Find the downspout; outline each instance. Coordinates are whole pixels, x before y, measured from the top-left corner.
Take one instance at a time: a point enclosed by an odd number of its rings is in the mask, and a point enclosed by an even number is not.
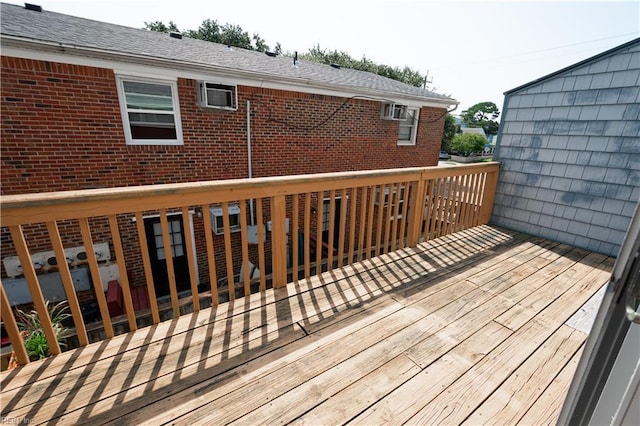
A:
[[[251,125],[250,114],[251,116],[250,107],[250,101],[248,100],[246,101],[247,109],[247,114],[246,118],[247,122],[247,144],[248,166],[248,176],[251,180],[252,176],[252,162],[251,139]],[[249,207],[250,209],[250,218],[251,226],[255,226],[254,211],[254,200],[251,198]]]

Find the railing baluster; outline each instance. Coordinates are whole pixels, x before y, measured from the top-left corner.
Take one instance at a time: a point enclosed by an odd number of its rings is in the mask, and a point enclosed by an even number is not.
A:
[[[400,223],[400,232],[398,236],[399,242],[398,248],[403,249],[406,244],[405,235],[408,218],[408,209],[409,201],[414,195],[412,193],[411,186],[409,182],[404,182],[403,184],[405,189],[403,205],[402,209],[400,213],[402,217]]]
[[[480,223],[480,217],[481,209],[483,201],[483,197],[482,194],[485,189],[485,185],[486,173],[481,173],[479,177],[478,188],[475,199],[475,209],[473,222],[473,226],[478,226]]]
[[[114,336],[113,328],[108,308],[100,274],[97,259],[89,225],[87,217],[78,219],[81,233],[86,253],[95,293],[101,315],[104,331],[107,338],[110,338]]]
[[[197,274],[194,250],[194,240],[192,234],[191,220],[188,206],[184,206],[181,208],[184,229],[185,243],[186,247],[185,248],[187,254],[188,268],[190,280],[190,285],[192,293],[192,300],[194,312],[199,312],[200,308],[200,299],[197,281]]]
[[[365,257],[367,260],[371,259],[372,244],[373,236],[374,224],[373,224],[376,194],[377,186],[370,186],[368,191],[369,195],[368,209],[367,230],[367,243]]]
[[[350,210],[349,233],[348,259],[347,261],[349,265],[353,263],[355,249],[356,223],[356,215],[357,211],[358,199],[357,195],[358,191],[357,187],[353,187],[350,191],[351,195],[351,201],[348,205]]]
[[[344,261],[344,247],[345,243],[346,221],[346,216],[347,209],[349,205],[346,188],[340,191],[341,198],[340,211],[339,227],[338,234],[339,235],[338,242],[338,268],[342,268]]]
[[[155,285],[153,279],[146,234],[142,212],[139,211],[135,213],[139,244],[143,265],[148,296],[151,310],[152,320],[154,324],[158,324],[160,321],[158,306],[155,290]]]
[[[425,192],[426,194],[426,181],[421,175],[419,180],[411,183],[412,190],[409,200],[408,227],[409,227],[408,232],[407,245],[410,247],[415,247],[419,242],[419,238],[421,230],[421,224],[423,215]]]
[[[74,324],[76,333],[80,346],[85,346],[89,343],[84,322],[73,282],[63,246],[57,224],[56,222],[47,222],[46,224],[49,235],[57,261],[57,265],[60,276]]]
[[[331,190],[329,197],[329,204],[328,231],[327,264],[327,271],[333,270],[333,261],[334,241],[335,219],[335,190]]]
[[[320,191],[317,195],[316,222],[316,249],[315,270],[315,274],[318,275],[322,272],[322,258],[323,240],[322,235],[323,231],[324,203],[324,191]]]
[[[250,274],[248,246],[247,229],[247,224],[246,201],[239,202],[240,212],[241,238],[242,264],[244,265],[242,278],[244,282],[244,297],[251,295],[250,280]]]
[[[0,311],[1,317],[0,322],[1,320],[9,337],[13,351],[14,351],[18,365],[24,365],[29,363],[29,359],[20,330],[19,329],[10,304],[1,281],[0,282]]]
[[[391,227],[391,243],[389,247],[389,251],[394,251],[398,245],[398,223],[403,219],[399,216],[400,214],[400,206],[401,200],[403,200],[402,204],[404,205],[404,192],[408,188],[403,189],[403,183],[397,183],[397,192],[392,214],[393,216]]]
[[[304,222],[304,273],[305,279],[309,279],[311,275],[310,274],[310,240],[311,206],[311,193],[305,193]]]
[[[383,219],[383,213],[385,209],[385,205],[384,201],[385,197],[385,191],[388,186],[384,184],[377,187],[379,188],[377,194],[378,198],[377,221],[376,234],[375,241],[376,243],[375,248],[375,252],[374,256],[377,256],[381,254],[382,233]]]
[[[454,211],[455,220],[454,225],[451,232],[457,232],[459,229],[461,221],[460,212],[461,212],[463,192],[464,191],[463,187],[466,176],[459,174],[457,182],[457,188],[455,200],[455,213]]]
[[[225,251],[227,280],[228,297],[230,301],[235,299],[235,284],[234,277],[233,252],[231,242],[231,235],[229,213],[229,207],[227,202],[222,202],[223,226],[223,234],[225,247]]]
[[[121,288],[122,290],[126,313],[130,330],[131,331],[137,330],[137,326],[136,317],[133,305],[127,272],[123,247],[122,244],[116,215],[109,215],[108,217],[114,250],[115,252],[118,268]]]
[[[212,299],[212,306],[218,306],[219,302],[219,297],[217,281],[217,276],[214,244],[209,205],[203,204],[201,207],[203,213],[203,217],[205,234],[205,239],[207,250],[207,256],[209,272],[210,288]]]
[[[52,355],[56,355],[61,352],[44,299],[42,293],[30,255],[27,247],[21,225],[9,226],[12,239],[16,248],[17,253],[21,263],[24,276],[27,282],[34,306],[39,317],[49,347],[49,351]]]
[[[435,180],[431,179],[426,182],[425,207],[425,212],[423,216],[424,224],[423,241],[427,241],[431,239],[430,228],[431,222],[433,219],[433,208],[434,190]]]
[[[265,254],[264,245],[265,243],[264,238],[263,201],[262,197],[255,200],[256,206],[256,210],[258,233],[258,252],[259,260],[260,282],[260,290],[264,292],[266,289],[266,275],[265,273],[266,269]]]
[[[284,195],[279,195],[271,198],[272,241],[272,248],[273,288],[279,288],[285,286],[287,282],[286,242],[287,241],[285,224],[286,214],[286,200]]]
[[[292,279],[294,283],[298,283],[299,273],[299,264],[298,260],[299,252],[299,207],[299,194],[293,194],[293,206],[291,230],[292,250]]]
[[[467,228],[466,223],[468,212],[468,202],[469,190],[471,183],[472,175],[466,173],[464,183],[462,200],[461,201],[462,205],[461,214],[460,212],[461,218],[459,230],[463,230]]]
[[[367,187],[360,187],[361,198],[359,206],[360,210],[360,217],[358,237],[358,253],[357,260],[362,262],[365,252],[365,237],[366,227],[367,209],[368,201],[367,194],[368,190]]]
[[[466,221],[466,227],[468,228],[473,227],[473,219],[475,211],[475,196],[477,192],[477,189],[479,177],[479,173],[474,173],[472,176],[472,180],[469,191],[470,192],[468,200],[468,209]]]
[[[169,231],[169,226],[167,217],[167,213],[165,209],[160,209],[159,211],[162,234],[163,245],[164,247],[165,262],[167,269],[168,280],[173,313],[173,318],[178,318],[180,314],[175,273],[173,258],[173,243],[171,235]]]
[[[392,219],[392,212],[395,198],[396,184],[391,182],[388,186],[388,194],[386,206],[384,207],[385,211],[384,218],[382,224],[384,228],[384,237],[382,241],[382,254],[388,253],[389,249],[390,242],[391,222],[395,219]]]
[[[438,178],[438,188],[436,192],[436,198],[435,202],[436,212],[436,218],[435,225],[433,229],[433,238],[437,238],[441,236],[440,230],[442,229],[442,223],[444,220],[444,199],[443,195],[446,187],[446,178]]]
[[[456,185],[456,176],[454,176],[449,178],[449,186],[446,201],[446,220],[445,224],[446,226],[444,231],[444,235],[447,235],[451,233],[451,227],[453,220],[452,218],[454,209],[455,199],[454,200]]]

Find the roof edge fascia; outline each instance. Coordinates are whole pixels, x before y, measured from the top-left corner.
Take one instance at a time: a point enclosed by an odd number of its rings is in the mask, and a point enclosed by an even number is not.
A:
[[[198,79],[203,79],[212,74],[221,74],[230,81],[238,84],[263,88],[287,90],[341,97],[369,97],[375,100],[405,103],[411,106],[420,106],[442,108],[459,104],[457,100],[450,98],[437,98],[349,86],[337,86],[299,78],[289,78],[266,73],[260,73],[207,64],[200,64],[168,59],[69,45],[53,42],[34,41],[2,34],[0,40],[3,56],[7,56],[99,67],[112,69],[118,73],[135,72],[138,67],[149,73],[149,68],[162,68],[175,71],[171,76]],[[157,73],[166,77],[166,73]]]
[[[542,82],[553,77],[557,76],[584,65],[595,60],[604,58],[616,52],[627,48],[635,44],[640,42],[640,38],[636,38],[627,42],[590,57],[541,77],[504,92],[503,95],[507,96]]]

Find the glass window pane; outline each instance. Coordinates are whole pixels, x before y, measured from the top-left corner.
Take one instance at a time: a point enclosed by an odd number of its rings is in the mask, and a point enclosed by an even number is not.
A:
[[[156,235],[155,238],[155,244],[156,248],[162,248],[164,247],[163,240],[162,236],[160,235]]]
[[[157,256],[158,260],[164,260],[165,258],[165,253],[164,248],[158,248],[157,251]]]
[[[173,114],[161,114],[147,113],[129,112],[129,119],[132,124],[136,124],[141,126],[145,125],[152,126],[158,126],[171,127],[175,126],[174,118]]]
[[[171,86],[167,85],[128,81],[123,82],[127,106],[132,109],[145,109],[169,111],[173,111],[173,104],[172,99]]]
[[[405,141],[411,140],[412,128],[411,126],[403,126],[401,125],[399,129],[399,134],[398,139],[401,140],[407,140]]]
[[[184,255],[184,251],[183,246],[182,244],[178,244],[173,247],[172,250],[174,257],[179,257]]]
[[[153,227],[154,236],[161,235],[162,235],[161,223],[155,223],[154,222]]]

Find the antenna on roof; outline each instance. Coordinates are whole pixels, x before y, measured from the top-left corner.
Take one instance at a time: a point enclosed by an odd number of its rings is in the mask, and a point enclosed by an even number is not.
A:
[[[434,80],[429,80],[429,71],[428,69],[424,78],[423,89],[426,89],[427,84],[431,84],[433,81]]]
[[[293,66],[296,67],[298,66],[298,53],[296,50],[294,53],[293,64]]]
[[[39,5],[27,3],[25,3],[25,9],[40,12],[42,12],[43,8]]]

